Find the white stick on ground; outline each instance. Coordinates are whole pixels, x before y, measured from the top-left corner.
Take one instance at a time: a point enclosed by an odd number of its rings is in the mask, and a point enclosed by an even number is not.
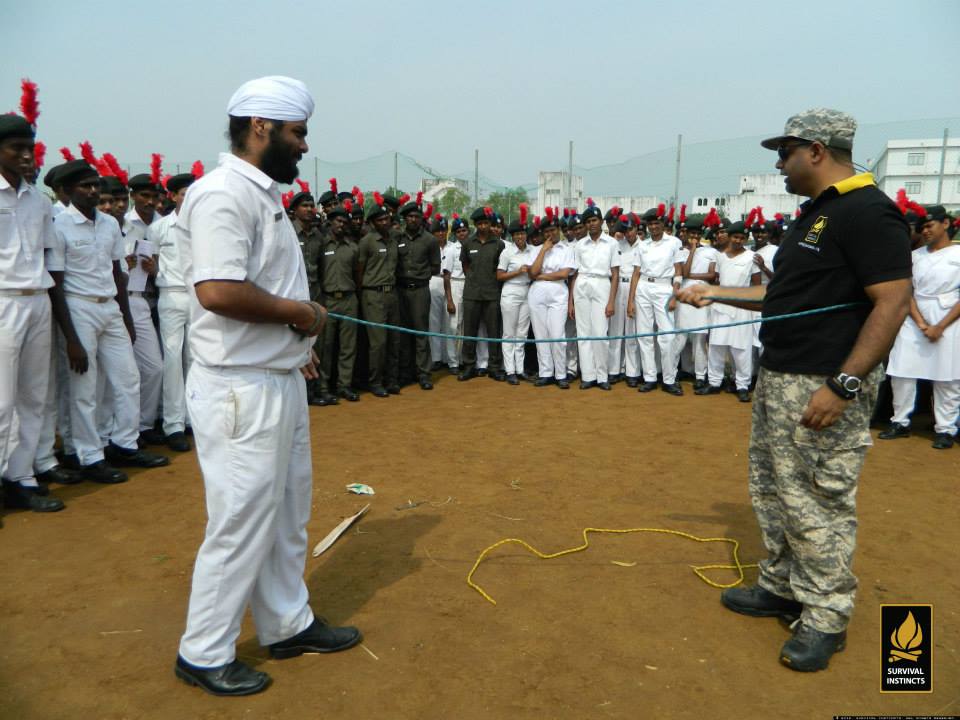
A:
[[[316,545],[312,552],[312,557],[317,557],[331,547],[337,540],[349,527],[353,523],[367,512],[370,506],[368,503],[358,512],[352,516],[346,518],[342,521],[322,540]]]

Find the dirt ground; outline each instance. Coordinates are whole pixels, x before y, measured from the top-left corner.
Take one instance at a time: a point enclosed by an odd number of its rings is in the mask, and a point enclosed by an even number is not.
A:
[[[757,560],[761,545],[745,482],[750,408],[729,395],[677,398],[658,392],[642,396],[620,384],[610,393],[506,385],[481,378],[465,384],[443,375],[432,393],[408,387],[400,397],[312,409],[315,475],[310,547],[368,500],[344,492],[347,483],[364,482],[376,488],[369,514],[322,557],[307,559],[306,575],[315,610],[335,623],[360,626],[365,645],[340,654],[273,661],[259,645],[248,620],[240,638],[239,655],[274,677],[269,691],[249,698],[214,698],[175,680],[172,668],[184,622],[192,565],[206,522],[202,486],[194,453],[174,457],[170,467],[135,473],[120,486],[81,485],[54,489],[69,507],[54,516],[7,511],[0,535],[0,719],[241,718],[697,718],[827,718],[841,714],[960,714],[960,580],[957,575],[960,450],[933,451],[929,433],[875,445],[861,477],[856,565],[860,588],[847,648],[824,674],[797,674],[779,665],[777,652],[789,633],[778,621],[730,614],[689,566],[729,561],[727,548],[658,535],[593,536],[590,550],[545,562],[512,545],[495,551],[474,577],[500,604],[490,605],[464,581],[480,551],[504,537],[519,537],[547,552],[578,545],[582,527],[660,527],[741,540],[744,563]],[[880,694],[880,603],[933,603],[935,620],[934,693],[926,695]],[[716,580],[730,581],[733,574],[714,570]]]

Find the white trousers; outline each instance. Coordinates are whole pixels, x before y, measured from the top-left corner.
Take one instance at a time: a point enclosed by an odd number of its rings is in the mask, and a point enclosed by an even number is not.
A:
[[[180,642],[180,654],[188,663],[207,668],[232,662],[245,608],[249,603],[262,646],[290,638],[308,627],[314,621],[303,576],[307,546],[306,526],[312,506],[311,455],[305,378],[297,371],[284,373],[246,368],[212,368],[193,363],[186,382],[187,406],[193,425],[197,454],[204,480],[208,521],[195,564],[185,632]]]
[[[960,415],[960,380],[956,381],[933,381],[933,395],[935,424],[934,428],[936,433],[944,433],[955,436],[957,432],[958,415]],[[895,377],[890,376],[893,395],[893,406],[894,412],[891,422],[909,426],[916,400],[916,379]]]
[[[636,290],[635,303],[636,332],[670,331],[675,328],[673,312],[667,312],[666,307],[673,290],[671,283],[656,283],[646,282],[641,279]],[[677,365],[676,342],[674,335],[662,335],[655,337],[643,337],[638,339],[644,380],[648,382],[655,382],[657,378],[657,365],[654,344],[654,338],[660,351],[662,377],[663,383],[668,385],[676,382]]]
[[[138,296],[129,296],[129,305],[136,332],[136,339],[132,346],[140,376],[140,410],[139,431],[154,429],[161,400],[163,372],[163,363],[157,330],[153,323],[150,305],[145,297]]]
[[[528,286],[505,286],[501,294],[500,306],[502,317],[502,335],[503,339],[516,338],[526,340],[531,323],[529,306],[527,300]],[[502,350],[505,374],[519,374],[524,372],[525,354],[525,343],[503,343]]]
[[[442,276],[432,276],[429,283],[430,295],[429,330],[432,332],[449,334],[451,316],[447,311],[446,298]],[[431,353],[431,358],[434,363],[440,362],[450,366],[456,364],[451,362],[448,350],[449,341],[436,337],[430,337],[429,342]]]
[[[675,356],[679,357],[685,346],[689,343],[692,349],[693,363],[694,374],[698,380],[706,380],[708,368],[707,349],[708,334],[704,333],[692,334],[676,334],[676,345],[674,349]]]
[[[568,374],[572,375],[578,373],[579,362],[578,341],[572,340],[565,344],[566,369]],[[569,319],[568,314],[565,314],[564,336],[571,339],[576,337],[577,333],[576,320]]]
[[[718,387],[722,384],[726,362],[726,355],[728,350],[732,358],[735,370],[735,380],[737,390],[749,390],[752,375],[753,347],[741,349],[726,345],[710,344],[708,354],[708,377],[710,386]]]
[[[568,311],[568,291],[565,283],[561,281],[541,281],[532,283],[528,298],[529,311],[535,338],[564,338]],[[553,377],[559,381],[567,377],[567,342],[537,343],[537,352],[539,369],[538,373],[541,378]]]
[[[611,281],[609,279],[579,276],[575,282],[574,300],[577,337],[587,337],[608,336],[609,323],[605,311],[609,298]],[[609,341],[577,341],[581,379],[587,382],[606,382],[608,377],[608,363]]]
[[[161,288],[158,304],[159,328],[163,348],[162,371],[162,392],[163,432],[167,435],[185,430],[186,422],[185,385],[184,380],[190,361],[186,335],[189,329],[189,295],[185,289]]]
[[[139,400],[139,376],[130,338],[115,300],[99,303],[67,296],[67,305],[80,342],[86,351],[89,363],[87,372],[82,374],[68,370],[70,424],[74,448],[82,465],[88,465],[103,459],[103,444],[97,428],[97,396],[98,374],[102,368],[106,384],[112,391],[114,420],[108,439],[123,448],[136,450],[140,415]],[[63,346],[64,362],[66,362],[66,342]]]
[[[451,294],[455,309],[455,314],[448,314],[449,327],[452,334],[462,335],[462,301],[464,286],[464,280],[451,279]],[[448,338],[446,342],[447,362],[449,368],[459,367],[462,342]],[[480,358],[480,348],[478,344],[478,362]],[[485,344],[482,350],[487,351]]]
[[[637,378],[640,373],[639,344],[634,340],[611,339],[609,343],[607,365],[608,372],[614,374],[624,374],[630,378]],[[628,317],[626,312],[629,296],[629,282],[621,281],[620,287],[614,303],[614,315],[610,318],[608,334],[612,336],[632,335],[636,333],[636,319]]]
[[[35,482],[33,468],[47,395],[51,358],[52,318],[50,298],[46,292],[30,296],[0,296],[0,473],[9,480]]]
[[[47,388],[42,420],[34,462],[34,471],[39,474],[56,467],[59,463],[55,454],[55,444],[59,421],[59,429],[65,454],[74,452],[69,425],[69,380],[60,347],[63,343],[63,334],[54,324]],[[64,413],[57,412],[61,397],[64,401]]]

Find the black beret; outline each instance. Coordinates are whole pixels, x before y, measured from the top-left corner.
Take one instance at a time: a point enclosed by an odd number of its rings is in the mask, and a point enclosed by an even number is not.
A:
[[[632,220],[629,214],[624,214],[620,216],[620,217],[616,227],[616,230],[620,232],[624,232],[631,229],[637,228],[637,224]]]
[[[352,208],[350,212],[351,217],[356,218],[363,220],[364,216],[364,207],[357,203],[354,203]]]
[[[73,185],[79,182],[92,178],[99,178],[98,174],[96,170],[84,160],[80,159],[76,159],[65,163],[59,167],[56,176],[56,182],[62,186]]]
[[[392,207],[393,209],[397,209],[400,205],[399,199],[392,194],[388,193],[383,195],[383,200],[385,205]]]
[[[388,210],[381,205],[373,204],[369,211],[367,212],[366,219],[371,221],[383,217],[388,216],[389,214]]]
[[[466,222],[463,218],[458,217],[453,219],[451,227],[454,232],[462,228],[467,228],[468,226]]]
[[[298,205],[306,201],[314,202],[314,198],[310,192],[301,192],[294,195],[289,202],[288,210],[293,210]]]
[[[58,179],[58,174],[63,165],[59,164],[49,169],[43,177],[43,181],[46,186],[53,189],[63,184]]]
[[[127,189],[116,176],[106,176],[101,178],[101,193],[108,193],[114,195],[127,195]]]
[[[326,213],[326,217],[328,220],[337,217],[339,217],[345,220],[350,220],[350,215],[343,207],[339,206],[332,209]],[[292,201],[291,204],[292,207]]]
[[[574,213],[567,218],[567,227],[572,229],[578,225],[583,225],[583,220],[581,214]]]
[[[642,216],[642,220],[645,222],[662,221],[662,218],[658,214],[658,210],[655,208],[651,208],[645,212]]]
[[[159,189],[156,184],[151,181],[151,175],[144,173],[143,173],[132,176],[129,180],[129,187],[132,192],[136,192],[146,190],[151,190],[158,191]]]
[[[422,214],[422,208],[414,202],[410,201],[405,204],[400,209],[398,214],[402,217],[405,217],[409,214],[416,212]]]
[[[475,223],[478,221],[485,220],[489,222],[493,220],[491,214],[487,214],[486,209],[482,207],[476,209],[472,212],[470,216],[470,220]]]
[[[330,203],[334,203],[338,201],[339,197],[330,190],[327,190],[319,196],[319,202],[322,206]],[[352,194],[350,197],[352,198]]]
[[[437,218],[439,219],[434,219],[430,226],[430,232],[444,231],[445,232],[448,228],[448,221],[442,217]]]
[[[341,201],[349,199],[352,200],[354,199],[352,193],[347,191],[341,191],[336,195],[336,199]],[[332,196],[332,191],[327,191],[324,195],[328,193]]]
[[[727,228],[727,232],[732,235],[733,234],[740,234],[747,235],[749,231],[746,225],[742,220],[737,222],[733,223]]]
[[[509,224],[507,231],[511,235],[515,233],[522,232],[526,233],[528,230],[527,226],[519,221],[519,219],[516,219]]]
[[[939,205],[925,207],[926,212],[926,216],[919,219],[924,222],[933,221],[940,222],[951,219],[943,206]]]
[[[17,138],[32,139],[36,136],[31,124],[21,116],[13,114],[7,115],[0,115],[0,142],[10,138]]]
[[[191,185],[197,178],[191,173],[182,173],[170,177],[167,181],[166,188],[169,193],[175,193],[182,189]]]
[[[602,214],[599,208],[595,205],[590,205],[579,215],[583,222],[589,219],[594,217],[602,219]]]

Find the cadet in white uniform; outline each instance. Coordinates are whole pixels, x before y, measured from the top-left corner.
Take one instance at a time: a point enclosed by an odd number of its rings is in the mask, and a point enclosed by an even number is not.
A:
[[[350,647],[361,641],[356,628],[332,628],[312,614],[303,577],[312,491],[312,465],[305,377],[318,378],[311,339],[321,331],[327,313],[310,299],[305,267],[295,231],[283,208],[278,182],[290,183],[296,178],[296,163],[306,151],[306,119],[312,114],[313,101],[303,84],[290,78],[272,77],[247,82],[233,95],[228,107],[232,153],[222,153],[218,167],[191,186],[175,226],[191,303],[190,348],[193,362],[187,381],[187,402],[206,491],[208,523],[195,565],[187,622],[174,672],[179,678],[219,696],[257,693],[269,684],[269,677],[236,659],[235,645],[247,603],[251,608],[260,643],[269,646],[273,658],[288,658],[307,652],[329,652]]]
[[[437,240],[440,249],[441,261],[441,273],[431,277],[429,286],[431,299],[429,323],[429,331],[442,334],[451,334],[450,317],[456,312],[452,300],[451,274],[452,264],[452,244],[448,239],[448,221],[440,215],[436,215],[430,226],[430,232]],[[434,371],[438,370],[445,365],[449,367],[456,364],[448,351],[450,341],[439,337],[430,337],[430,345]]]
[[[690,243],[693,250],[689,252],[683,266],[683,288],[699,284],[708,284],[716,281],[719,253],[712,247],[699,245],[699,230],[695,231],[689,230]],[[693,387],[697,390],[707,385],[707,346],[708,330],[701,330],[691,333],[683,333],[676,336],[676,346],[675,351],[678,356],[689,341],[692,347],[695,381]],[[701,308],[682,302],[677,308],[677,328],[684,330],[707,327],[710,323],[710,316],[708,307]]]
[[[620,253],[617,241],[603,231],[601,219],[597,210],[596,214],[583,214],[587,236],[577,242],[574,247],[575,261],[577,272],[571,281],[572,299],[578,337],[589,337],[608,336],[609,318],[613,316],[619,287]],[[581,380],[580,389],[585,390],[596,386],[604,390],[610,390],[607,365],[609,348],[608,341],[581,341],[578,345]]]
[[[737,394],[741,402],[750,402],[749,390],[751,379],[754,329],[750,323],[734,327],[712,328],[709,335],[708,372],[709,385],[694,391],[702,395],[720,393],[728,350],[733,359]],[[718,256],[719,285],[727,287],[747,287],[760,284],[760,272],[753,261],[753,252],[744,248],[747,232],[743,222],[732,223],[729,229],[729,242],[726,250]],[[755,312],[723,303],[712,303],[711,307],[710,324],[715,325],[749,320],[756,316]]]
[[[629,289],[636,261],[636,253],[639,234],[638,218],[623,214],[616,231],[623,234],[623,238],[617,240],[620,256],[620,265],[619,276],[620,290],[617,292],[613,315],[610,319],[609,336],[631,335],[636,333],[636,319],[627,315],[627,307],[630,294]],[[639,351],[639,344],[634,340],[610,339],[607,365],[610,382],[616,382],[624,375],[628,387],[635,388],[639,385],[640,366]]]
[[[543,242],[529,271],[532,282],[528,296],[531,321],[535,338],[564,338],[569,309],[567,279],[575,268],[574,253],[559,236],[558,223],[556,217],[541,222],[539,229]],[[537,343],[539,376],[534,385],[541,387],[555,382],[562,389],[570,389],[567,377],[567,355],[565,342]]]
[[[167,190],[176,204],[174,211],[152,223],[147,233],[147,239],[158,251],[158,266],[156,284],[159,291],[158,310],[160,335],[163,347],[162,374],[162,400],[163,422],[162,429],[167,446],[178,452],[189,451],[190,445],[185,434],[187,420],[185,398],[185,375],[190,362],[186,340],[189,324],[189,301],[178,247],[171,229],[177,219],[188,188],[197,178],[191,173],[174,175],[167,182]]]
[[[780,227],[772,221],[767,221],[761,226],[757,226],[755,230],[758,247],[754,252],[753,261],[761,273],[761,285],[768,285],[774,273],[774,258],[779,248]],[[754,324],[754,346],[758,349],[762,347],[759,338],[761,324]]]
[[[574,213],[567,218],[567,227],[569,231],[569,236],[565,235],[559,242],[568,248],[575,258],[575,244],[586,235],[586,229],[584,223],[584,216]],[[579,370],[579,349],[577,341],[573,340],[566,343],[566,365],[568,377],[573,377],[577,375]],[[577,334],[576,320],[574,315],[568,311],[568,315],[565,325],[565,337],[573,339]],[[573,295],[569,292],[569,300],[572,301]],[[569,278],[567,284],[569,289],[571,280]],[[572,280],[573,274],[569,276]]]
[[[890,429],[880,434],[881,440],[909,436],[910,420],[916,400],[916,379],[933,380],[935,431],[934,449],[948,449],[954,445],[960,408],[960,314],[960,245],[952,244],[947,233],[951,220],[941,205],[928,208],[922,232],[927,244],[912,252],[913,296],[910,313],[901,328],[890,354],[887,371],[891,379],[894,411]]]
[[[451,256],[448,265],[450,273],[451,297],[454,307],[454,312],[450,314],[450,325],[453,334],[462,335],[462,309],[465,275],[460,258],[462,247],[462,242],[469,236],[469,229],[466,221],[456,216],[451,223],[452,236],[450,239],[449,252]],[[459,372],[462,341],[447,339],[448,366],[451,372]],[[481,361],[486,367],[487,355],[486,343],[478,343],[477,350],[477,360],[479,368]]]
[[[528,302],[528,294],[531,281],[528,272],[540,251],[526,243],[526,207],[522,205],[519,219],[512,222],[508,229],[511,240],[501,252],[498,263],[497,280],[502,282],[500,305],[502,318],[502,338],[506,338],[526,340],[530,327],[530,312]],[[518,385],[520,376],[524,375],[525,353],[525,344],[521,343],[503,343],[504,369],[507,375],[506,380],[510,385]]]
[[[44,254],[54,245],[52,208],[49,200],[25,179],[34,172],[34,128],[24,117],[3,114],[0,118],[0,471],[6,505],[43,512],[63,510],[64,502],[43,492],[34,476],[33,464],[45,406],[51,361],[51,311],[47,289],[54,285],[45,267]]]
[[[639,241],[636,252],[637,258],[631,281],[628,303],[628,315],[636,318],[636,333],[653,332],[655,328],[660,331],[671,331],[675,327],[673,313],[676,301],[670,296],[680,288],[682,272],[682,242],[674,236],[665,234],[663,221],[654,208],[644,213],[643,218],[651,238]],[[676,341],[673,335],[661,335],[656,338],[660,353],[663,386],[661,390],[673,395],[682,395],[683,391],[676,379],[677,365]],[[644,381],[639,388],[639,392],[649,392],[656,388],[657,373],[653,336],[638,338]]]

